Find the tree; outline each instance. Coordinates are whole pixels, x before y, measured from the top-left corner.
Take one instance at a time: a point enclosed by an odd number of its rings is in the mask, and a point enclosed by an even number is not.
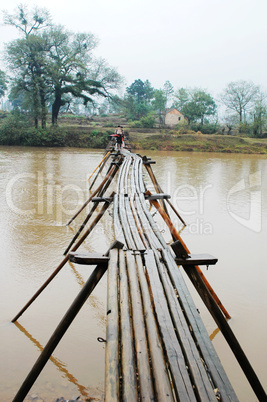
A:
[[[7,54],[6,59],[8,61],[11,72],[16,72],[11,82],[12,86],[11,90],[12,98],[14,99],[24,93],[24,106],[29,110],[31,110],[35,121],[35,126],[38,127],[38,119],[41,115],[42,123],[42,127],[45,127],[46,117],[47,82],[46,65],[46,43],[42,37],[33,34],[28,36],[25,38],[15,40],[8,44],[6,50]]]
[[[147,79],[144,83],[141,79],[136,79],[130,86],[126,88],[126,93],[124,102],[127,113],[128,118],[139,119],[145,116],[150,112],[151,108],[151,99],[153,98],[154,90],[151,85],[151,84]]]
[[[159,119],[160,124],[163,124],[163,117],[165,113],[167,98],[164,91],[156,89],[154,92],[154,98],[152,101],[152,105],[155,111],[158,113]]]
[[[41,113],[42,126],[44,129],[46,122],[46,102],[47,92],[46,62],[47,42],[39,34],[40,31],[50,26],[50,16],[47,10],[35,8],[32,12],[29,12],[26,6],[19,5],[14,15],[4,14],[4,23],[16,27],[19,32],[23,34],[23,38],[15,40],[8,44],[6,48],[6,58],[9,64],[10,69],[14,74],[12,82],[12,95],[13,99],[22,94],[26,94],[24,101],[28,109],[32,110],[36,128],[38,125],[38,119]]]
[[[240,80],[242,81],[232,82],[230,83],[220,96],[221,102],[229,109],[234,111],[238,114],[239,118],[239,122],[241,123],[246,121],[246,115],[253,105],[255,101],[259,95],[259,87],[251,82]]]
[[[205,120],[209,117],[215,115],[217,107],[215,102],[211,95],[205,91],[200,89],[188,89],[180,88],[175,95],[177,100],[175,105],[179,110],[187,119],[189,123],[195,122],[199,121],[202,126]]]
[[[5,71],[0,70],[0,98],[3,97],[7,88],[7,78],[5,73],[3,72]]]
[[[259,96],[254,105],[253,112],[252,111],[253,121],[252,125],[253,129],[253,135],[256,137],[262,137],[263,135],[263,129],[266,123],[267,119],[266,95],[265,94],[261,92]]]
[[[171,102],[173,97],[174,91],[174,89],[171,83],[167,80],[164,84],[163,89],[166,99],[166,104]]]
[[[5,24],[13,26],[19,30],[19,32],[23,33],[23,36],[26,37],[32,34],[35,34],[42,29],[44,29],[49,26],[50,26],[51,22],[50,14],[46,9],[40,8],[35,7],[30,13],[26,5],[18,5],[17,9],[13,15],[7,14],[9,13],[4,12],[4,22]]]
[[[177,109],[182,113],[182,111],[187,103],[190,101],[190,91],[189,89],[181,88],[177,90],[177,91],[174,95],[175,100],[174,104]]]
[[[112,96],[110,91],[118,87],[121,79],[118,73],[107,65],[104,59],[96,60],[91,53],[97,44],[97,40],[93,34],[85,33],[76,33],[69,32],[60,26],[54,26],[50,23],[47,11],[38,8],[30,15],[23,6],[19,6],[18,13],[13,16],[5,15],[5,23],[15,26],[24,35],[24,39],[18,39],[10,43],[7,47],[6,53],[9,66],[16,74],[13,79],[12,92],[13,99],[17,96],[23,96],[24,100],[23,105],[27,104],[28,109],[32,110],[36,128],[41,115],[42,127],[45,127],[48,104],[52,104],[52,123],[57,124],[58,115],[61,107],[75,98],[81,98],[85,105],[89,102],[93,102],[93,96],[98,95],[104,97]]]
[[[47,72],[51,79],[52,97],[52,124],[57,124],[58,115],[60,108],[67,102],[64,98],[65,94],[70,94],[74,97],[83,99],[85,106],[88,102],[92,102],[92,95],[99,94],[97,95],[106,96],[104,92],[104,86],[101,82],[90,78],[88,65],[91,59],[91,50],[96,47],[96,40],[93,34],[80,33],[76,34],[67,31],[62,27],[53,27],[50,31],[45,34],[50,44],[48,55],[48,59]]]
[[[136,100],[139,103],[143,102],[148,104],[153,97],[153,93],[154,91],[149,81],[147,79],[144,83],[141,79],[136,79],[130,86],[126,88],[126,92],[131,96],[136,99]]]

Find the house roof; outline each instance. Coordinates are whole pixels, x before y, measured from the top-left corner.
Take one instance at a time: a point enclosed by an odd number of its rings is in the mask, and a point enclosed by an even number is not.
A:
[[[168,110],[167,108],[165,112],[166,114],[172,112],[172,111],[176,111],[180,114],[182,115],[183,114],[179,111],[177,110],[179,109],[173,108],[169,108]]]

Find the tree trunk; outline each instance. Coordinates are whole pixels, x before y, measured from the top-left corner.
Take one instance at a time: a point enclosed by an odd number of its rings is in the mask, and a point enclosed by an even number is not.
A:
[[[42,129],[45,129],[46,127],[46,120],[47,112],[45,98],[44,91],[40,90],[40,94],[41,110],[41,123]]]
[[[52,106],[52,123],[53,125],[57,125],[57,121],[60,108],[61,104],[61,95],[56,95],[55,98],[54,102]]]

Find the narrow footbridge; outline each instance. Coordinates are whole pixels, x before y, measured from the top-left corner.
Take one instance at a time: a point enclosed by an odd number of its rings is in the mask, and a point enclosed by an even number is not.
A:
[[[266,401],[266,394],[227,321],[231,317],[202,273],[200,266],[217,264],[216,258],[206,254],[195,255],[191,254],[172,222],[169,214],[171,210],[185,226],[184,221],[170,201],[170,196],[164,193],[152,170],[153,161],[132,152],[126,148],[115,150],[112,143],[92,176],[91,196],[68,224],[88,205],[91,206],[89,213],[66,250],[64,259],[44,284],[12,321],[15,322],[69,260],[77,264],[97,265],[95,269],[56,329],[15,397],[14,402],[23,400],[75,316],[106,271],[108,276],[105,372],[105,401],[112,401],[217,401],[237,401],[237,398],[208,335],[181,273],[183,268],[202,298],[233,352],[259,400]],[[113,207],[113,221],[115,241],[105,255],[97,254],[83,254],[76,251],[92,231],[106,211]],[[170,233],[171,245],[166,243],[158,226],[153,218],[154,211],[161,216]],[[107,170],[102,182],[93,190],[104,170]],[[147,188],[149,181],[154,187],[153,195]],[[97,214],[94,220],[90,220],[95,210]]]

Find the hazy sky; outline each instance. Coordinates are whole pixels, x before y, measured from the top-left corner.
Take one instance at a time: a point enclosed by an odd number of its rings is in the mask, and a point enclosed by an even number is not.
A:
[[[36,4],[49,10],[54,23],[63,25],[75,32],[91,32],[99,38],[99,45],[95,53],[106,59],[111,66],[116,67],[119,73],[125,77],[126,85],[130,85],[135,79],[149,80],[154,88],[161,88],[167,79],[171,82],[175,89],[182,87],[199,87],[207,90],[215,96],[231,81],[250,80],[267,91],[267,0],[169,0],[165,1],[153,0],[32,0],[21,1],[9,0],[4,7],[11,14],[19,3],[27,4],[30,8]],[[4,43],[17,36],[17,30],[1,24],[0,28],[1,50]]]

